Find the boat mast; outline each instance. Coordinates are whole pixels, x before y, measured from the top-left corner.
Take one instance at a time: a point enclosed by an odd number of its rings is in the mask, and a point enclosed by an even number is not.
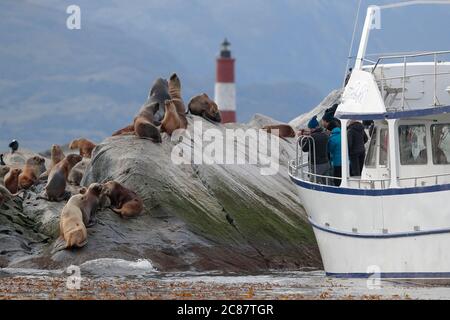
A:
[[[379,19],[381,14],[381,9],[393,9],[403,7],[418,5],[430,5],[434,4],[439,5],[450,5],[450,0],[413,0],[409,1],[406,1],[389,4],[381,6],[370,6],[368,7],[364,25],[360,43],[356,60],[354,68],[356,70],[361,70],[363,65],[365,55],[368,43],[370,31],[377,25],[373,23],[375,18]]]
[[[360,43],[356,60],[354,68],[356,70],[361,70],[362,68],[365,55],[368,43],[370,32],[372,28],[373,24],[372,24],[376,14],[377,10],[380,10],[379,7],[373,6],[369,6],[367,10],[367,12],[364,25]]]

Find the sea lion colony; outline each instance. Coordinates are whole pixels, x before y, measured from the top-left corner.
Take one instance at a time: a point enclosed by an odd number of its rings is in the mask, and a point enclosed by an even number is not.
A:
[[[135,192],[127,188],[116,181],[110,181],[103,183],[93,183],[88,188],[72,189],[77,191],[72,194],[67,190],[67,185],[79,186],[96,146],[93,142],[83,138],[79,138],[72,141],[69,145],[69,150],[78,150],[79,154],[65,154],[59,145],[51,145],[51,163],[46,169],[44,157],[36,156],[28,158],[23,166],[5,163],[2,154],[0,166],[0,206],[14,198],[20,196],[30,190],[34,190],[38,184],[46,184],[38,198],[48,201],[67,201],[60,214],[60,236],[55,242],[53,251],[77,247],[83,247],[87,242],[88,235],[87,228],[95,224],[95,214],[97,210],[108,207],[123,218],[132,218],[140,215],[144,209],[143,201]],[[168,81],[161,78],[155,81],[151,89],[147,100],[136,115],[132,124],[114,133],[113,135],[134,135],[139,138],[148,139],[156,143],[161,143],[161,132],[171,135],[176,129],[187,129],[186,109],[181,94],[181,82],[176,74],[172,74]],[[193,98],[194,103],[189,104],[189,110],[192,114],[201,116],[211,121],[220,122],[220,115],[217,105],[204,93],[201,97],[201,104],[194,102],[199,99]],[[18,142],[14,140],[10,145],[11,153],[18,151]]]
[[[79,149],[79,154],[71,154],[65,155],[60,146],[54,144],[51,148],[51,163],[49,167],[45,168],[45,159],[39,156],[28,158],[22,168],[10,167],[4,163],[2,155],[0,169],[0,206],[41,183],[46,183],[43,193],[38,197],[47,201],[68,201],[60,213],[60,236],[54,246],[54,251],[76,247],[83,247],[87,242],[88,233],[86,229],[95,223],[95,214],[98,209],[108,207],[123,218],[135,217],[141,214],[144,208],[143,200],[133,191],[115,181],[91,184],[88,188],[82,188],[73,194],[67,191],[66,185],[79,186],[96,146],[94,142],[81,138],[72,141],[69,146],[70,150]],[[186,114],[190,113],[204,118],[209,121],[221,122],[220,110],[216,103],[205,94],[197,95],[190,100],[187,111],[181,95],[181,81],[175,73],[167,80],[160,78],[155,81],[149,93],[148,98],[135,117],[133,123],[115,132],[112,136],[123,135],[132,135],[158,143],[162,143],[161,132],[170,135],[177,129],[186,129],[188,124]],[[282,126],[275,129],[281,129],[279,135],[292,136],[293,129]],[[11,153],[17,152],[18,143],[14,140],[11,146]],[[263,128],[269,132],[271,127]]]

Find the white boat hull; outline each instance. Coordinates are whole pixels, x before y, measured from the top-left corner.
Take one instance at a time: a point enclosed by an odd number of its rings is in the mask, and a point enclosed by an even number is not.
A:
[[[450,198],[450,185],[422,188],[413,188],[378,190],[359,190],[322,186],[305,182],[291,176],[292,180],[299,186],[299,193],[315,233],[326,273],[331,276],[344,277],[366,277],[376,273],[381,277],[422,278],[435,278],[450,277],[450,207],[447,202]]]

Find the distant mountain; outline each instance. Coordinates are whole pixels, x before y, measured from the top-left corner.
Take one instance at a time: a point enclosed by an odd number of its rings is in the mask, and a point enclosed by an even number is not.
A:
[[[183,92],[186,102],[193,95],[203,92],[213,95],[215,62],[220,43],[226,35],[232,43],[232,51],[237,60],[236,69],[238,116],[240,121],[248,121],[253,113],[264,113],[281,121],[288,121],[319,103],[330,90],[341,86],[358,0],[339,1],[331,0],[282,0],[278,1],[246,0],[211,1],[207,0],[135,0],[131,2],[119,0],[77,0],[76,4],[81,7],[81,30],[67,30],[66,25],[66,8],[75,2],[71,0],[1,0],[0,8],[0,147],[13,138],[19,139],[25,147],[37,150],[47,149],[51,143],[66,143],[73,138],[83,136],[99,141],[116,129],[130,122],[137,109],[144,102],[151,84],[159,76],[167,77],[175,70],[183,80]],[[406,14],[394,11],[383,16],[382,29],[375,31],[370,51],[400,50],[447,49],[442,41],[442,32],[450,28],[450,6],[437,9],[426,7],[406,10]],[[427,35],[425,26],[434,28],[439,31]],[[360,23],[369,2],[364,0]],[[409,17],[415,13],[421,13],[414,20]]]

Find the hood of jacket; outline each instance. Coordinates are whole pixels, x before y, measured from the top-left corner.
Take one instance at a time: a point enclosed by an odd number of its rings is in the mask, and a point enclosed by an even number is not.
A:
[[[348,126],[348,130],[353,130],[357,131],[361,133],[364,132],[365,129],[362,123],[358,122],[354,122],[352,123]]]
[[[341,133],[341,129],[339,127],[337,127],[335,128],[331,131],[332,136],[333,135],[337,135]]]

